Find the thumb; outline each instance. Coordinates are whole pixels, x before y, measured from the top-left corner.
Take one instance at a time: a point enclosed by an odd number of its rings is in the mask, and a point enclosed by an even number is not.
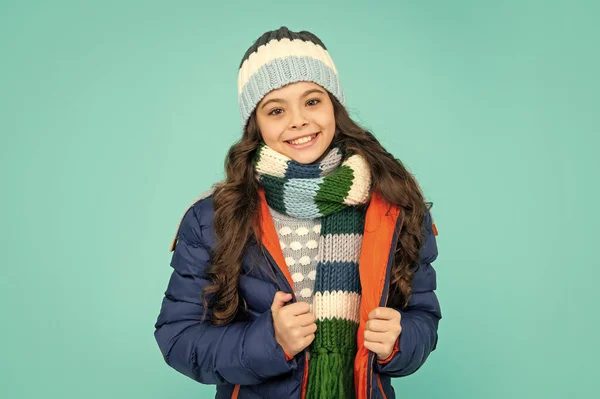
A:
[[[275,295],[273,302],[271,307],[272,311],[277,311],[284,307],[285,303],[286,303],[292,299],[292,295],[290,293],[286,293],[281,291],[278,291]]]

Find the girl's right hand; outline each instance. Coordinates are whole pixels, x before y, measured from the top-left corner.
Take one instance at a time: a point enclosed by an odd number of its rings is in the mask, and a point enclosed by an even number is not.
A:
[[[315,333],[317,329],[315,316],[310,311],[310,305],[305,302],[298,302],[285,306],[283,305],[292,299],[292,294],[278,291],[275,295],[271,308],[273,319],[276,340],[286,353],[292,357],[303,350],[311,344],[315,338]]]

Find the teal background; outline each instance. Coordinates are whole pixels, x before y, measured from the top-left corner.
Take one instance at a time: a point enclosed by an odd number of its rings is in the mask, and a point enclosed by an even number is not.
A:
[[[237,69],[245,50],[265,31],[285,25],[294,30],[311,30],[325,42],[338,68],[352,114],[416,175],[428,199],[434,202],[433,215],[438,228],[437,292],[443,311],[438,348],[416,374],[393,381],[399,398],[586,398],[598,392],[598,259],[595,242],[600,227],[598,213],[599,55],[598,2],[588,1],[431,1],[347,2],[54,1],[0,1],[0,113],[3,227],[2,236],[0,395],[4,398],[213,398],[215,387],[198,384],[165,365],[154,339],[154,325],[171,270],[169,247],[181,215],[194,198],[222,177],[224,154],[240,133],[237,99]]]

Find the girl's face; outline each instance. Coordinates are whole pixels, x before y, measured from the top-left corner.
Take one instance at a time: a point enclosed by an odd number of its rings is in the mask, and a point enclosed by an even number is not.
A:
[[[325,89],[315,83],[302,81],[290,84],[270,92],[261,100],[256,109],[256,119],[262,138],[266,144],[274,150],[300,163],[307,164],[319,160],[326,152],[333,138],[336,129],[333,105]]]

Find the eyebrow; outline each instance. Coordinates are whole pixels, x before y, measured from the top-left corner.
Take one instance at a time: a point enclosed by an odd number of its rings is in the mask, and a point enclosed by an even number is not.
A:
[[[315,88],[311,89],[310,89],[304,92],[301,97],[304,97],[312,93],[318,93],[325,94],[322,90]],[[261,109],[271,102],[280,102],[284,103],[287,102],[283,99],[277,98],[272,98],[265,102],[261,107]]]

